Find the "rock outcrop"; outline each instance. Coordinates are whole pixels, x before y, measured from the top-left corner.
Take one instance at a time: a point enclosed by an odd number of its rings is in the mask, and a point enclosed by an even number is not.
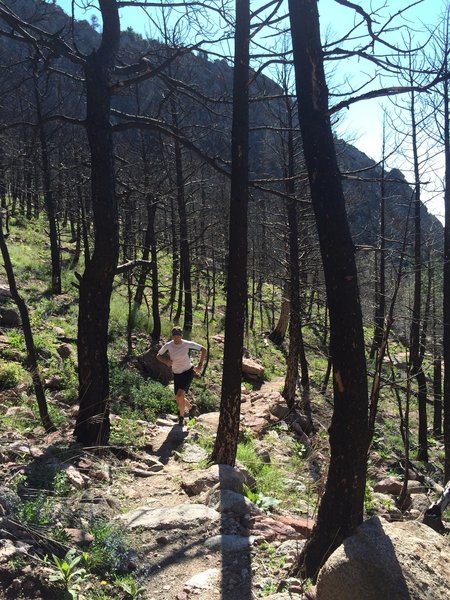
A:
[[[373,517],[361,525],[354,536],[349,537],[331,556],[319,573],[317,581],[317,600],[381,600],[433,600],[450,598],[450,543],[448,538],[440,535],[425,525],[414,521],[389,523],[377,517]]]

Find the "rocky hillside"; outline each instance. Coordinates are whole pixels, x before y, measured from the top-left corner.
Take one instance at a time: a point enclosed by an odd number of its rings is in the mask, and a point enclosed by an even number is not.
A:
[[[377,243],[381,189],[381,166],[358,149],[342,140],[336,140],[336,146],[341,168],[344,176],[344,186],[347,204],[347,209],[354,239],[356,244],[368,244],[373,245]],[[411,200],[413,196],[413,188],[407,181],[403,173],[397,169],[393,169],[385,173],[385,185],[386,235],[388,247],[398,247],[408,220],[408,212],[412,215]],[[422,203],[421,218],[424,243],[440,250],[443,243],[443,227],[440,221]],[[410,215],[409,228],[409,239],[413,238],[413,223]]]
[[[135,422],[141,438],[139,446],[114,446],[94,454],[71,443],[72,416],[67,412],[67,424],[56,433],[46,436],[39,426],[25,434],[3,429],[0,448],[3,485],[0,490],[1,523],[0,538],[0,598],[7,600],[54,600],[71,596],[80,600],[125,600],[132,597],[153,600],[205,600],[266,598],[280,600],[294,597],[305,600],[353,600],[356,585],[359,599],[405,597],[415,600],[444,598],[450,588],[450,548],[447,540],[419,522],[430,501],[419,471],[410,473],[408,510],[400,512],[394,504],[401,487],[401,476],[393,471],[399,466],[383,461],[376,451],[371,452],[366,522],[359,533],[336,551],[319,576],[317,587],[292,576],[293,568],[314,523],[315,505],[323,485],[327,460],[326,435],[305,443],[301,414],[289,414],[274,382],[256,392],[243,391],[242,430],[247,445],[255,451],[241,458],[235,468],[207,464],[208,449],[217,427],[218,413],[204,413],[181,428],[173,415],[161,415],[155,423]],[[280,485],[288,492],[282,502],[256,489],[256,461],[261,469],[270,464],[281,473]],[[320,433],[328,427],[330,410],[324,398],[313,395],[315,425]],[[2,408],[11,419],[30,418],[27,407],[13,402],[16,391],[1,397]],[[121,427],[122,418],[112,415],[112,429]]]

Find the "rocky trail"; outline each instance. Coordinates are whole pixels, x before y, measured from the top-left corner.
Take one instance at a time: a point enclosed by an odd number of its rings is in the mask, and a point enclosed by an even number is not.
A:
[[[243,600],[264,596],[270,598],[278,582],[286,577],[312,525],[312,520],[287,513],[270,515],[262,511],[244,495],[244,484],[252,488],[255,482],[249,472],[240,466],[207,465],[208,452],[198,444],[199,436],[207,432],[212,436],[217,429],[218,413],[207,413],[181,428],[174,415],[163,415],[154,423],[140,423],[145,427],[146,445],[138,449],[116,447],[99,456],[81,451],[74,459],[62,461],[57,448],[71,436],[70,429],[43,437],[35,436],[2,443],[3,471],[9,481],[34,469],[59,468],[64,470],[71,484],[80,493],[72,503],[71,510],[77,525],[66,529],[74,544],[88,548],[92,538],[82,526],[96,520],[116,521],[128,530],[131,544],[120,556],[122,572],[131,572],[145,589],[143,598],[155,600],[186,600],[190,598]],[[35,542],[26,532],[6,526],[0,544],[0,575],[6,581],[4,598],[54,598],[43,583],[49,573],[45,566],[8,582],[5,573],[8,559],[23,552],[32,553]],[[281,382],[272,383],[269,388],[245,394],[242,412],[242,425],[256,436],[278,418],[273,415],[283,401],[278,391],[273,391]],[[3,487],[0,494],[5,525],[8,518],[9,505],[15,504],[10,492]],[[288,585],[298,594],[301,590],[299,580],[291,580]],[[29,456],[28,466],[22,467],[15,458]],[[81,597],[89,598],[90,583],[86,583]],[[109,584],[105,581],[105,594]],[[278,450],[283,453],[283,443]]]
[[[129,529],[140,532],[141,540],[140,557],[144,553],[145,564],[138,569],[149,582],[149,598],[165,600],[186,600],[192,596],[206,600],[242,600],[259,597],[275,587],[275,581],[287,576],[288,570],[301,548],[312,521],[291,517],[280,520],[266,515],[243,495],[243,483],[252,487],[252,476],[244,469],[217,465],[207,468],[199,468],[199,464],[207,458],[207,452],[196,443],[199,435],[197,427],[178,427],[170,418],[157,420],[151,440],[152,454],[162,467],[153,466],[154,473],[124,491],[124,495],[136,504],[135,508],[120,517]],[[251,394],[243,405],[242,420],[246,427],[259,429],[267,425],[271,407],[281,398],[271,383],[270,388]],[[218,413],[209,413],[198,418],[197,425],[213,433],[217,427]],[[275,542],[276,549],[268,561],[266,541]],[[300,591],[300,582],[290,581],[291,588]],[[279,388],[280,382],[275,382],[275,388]]]
[[[90,532],[93,523],[107,523],[109,533],[103,544],[116,573],[131,574],[142,590],[122,597],[152,600],[253,600],[258,598],[312,600],[354,600],[354,582],[359,580],[363,589],[380,591],[362,598],[394,597],[391,592],[399,589],[399,598],[436,600],[450,596],[450,566],[447,536],[440,536],[419,521],[431,501],[426,487],[411,474],[408,486],[410,506],[405,515],[394,504],[402,484],[400,478],[392,474],[396,464],[384,462],[372,451],[368,477],[374,484],[370,495],[372,516],[361,527],[361,532],[348,540],[349,555],[341,545],[329,569],[324,568],[316,588],[289,576],[314,523],[313,503],[307,489],[308,480],[314,482],[316,498],[326,471],[326,445],[308,448],[308,460],[291,469],[292,448],[296,453],[305,439],[300,420],[292,421],[279,392],[281,380],[255,391],[243,393],[241,416],[242,431],[253,440],[253,446],[259,457],[277,468],[290,467],[283,472],[284,483],[295,490],[293,503],[264,509],[248,491],[254,489],[255,479],[244,466],[209,465],[206,440],[212,441],[217,430],[219,413],[205,413],[180,428],[175,415],[162,415],[155,423],[137,422],[143,437],[139,447],[111,446],[96,455],[72,444],[72,425],[48,436],[39,428],[25,435],[14,434],[0,441],[0,593],[0,600],[62,600],[63,596],[49,583],[54,567],[42,560],[45,537],[53,534],[44,527],[22,526],[15,512],[21,503],[13,487],[21,488],[21,498],[36,498],[35,490],[23,487],[25,480],[32,483],[34,478],[64,473],[71,488],[70,495],[52,504],[53,520],[61,524],[73,547],[92,553],[94,538]],[[76,600],[117,599],[117,580],[104,577],[102,595],[98,595],[99,580],[85,579]],[[318,431],[327,426],[326,402],[316,402],[314,423]],[[126,531],[126,545],[114,537],[114,524],[121,532]],[[111,414],[112,427],[121,419]],[[21,566],[24,556],[30,560]]]

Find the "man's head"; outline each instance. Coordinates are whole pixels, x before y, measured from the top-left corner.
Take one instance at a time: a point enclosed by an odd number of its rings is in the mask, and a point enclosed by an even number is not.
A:
[[[172,330],[172,338],[173,338],[175,342],[180,341],[181,341],[182,335],[182,329],[178,327],[174,327]]]

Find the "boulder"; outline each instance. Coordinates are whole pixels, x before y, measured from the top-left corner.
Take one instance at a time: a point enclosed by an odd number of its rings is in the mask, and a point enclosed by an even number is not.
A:
[[[0,299],[11,298],[12,298],[12,295],[10,290],[9,287],[3,286],[5,285],[0,285]]]
[[[184,590],[189,592],[200,593],[207,590],[211,590],[216,589],[220,586],[221,574],[220,570],[216,568],[212,568],[205,571],[196,574],[184,583]]]
[[[187,443],[183,445],[182,462],[193,464],[197,464],[203,460],[207,460],[209,453],[202,447],[194,443]]]
[[[182,504],[174,507],[154,508],[145,506],[138,508],[120,516],[126,527],[130,529],[141,528],[145,530],[164,530],[181,529],[185,530],[205,525],[213,525],[220,522],[220,513],[201,504]]]
[[[62,359],[66,359],[70,357],[73,353],[73,350],[72,346],[68,343],[63,343],[57,348],[57,352]]]
[[[7,327],[21,327],[21,319],[19,314],[16,310],[12,309],[2,309],[0,312],[0,325]]]
[[[82,474],[72,465],[68,465],[64,470],[68,480],[76,489],[82,489],[86,488],[88,483],[89,479],[88,477]]]
[[[160,382],[164,385],[166,385],[173,379],[173,375],[171,369],[157,359],[156,356],[161,346],[159,345],[152,345],[146,352],[137,357],[137,362],[140,369],[147,375],[153,379]]]
[[[428,509],[430,505],[430,501],[429,497],[425,494],[415,494],[411,496],[412,502],[411,509],[417,511],[422,516]]]
[[[246,497],[236,492],[226,489],[215,488],[208,494],[207,501],[207,505],[220,513],[227,512],[231,512],[240,517],[250,514],[261,514],[262,512],[255,504]]]
[[[207,539],[203,545],[211,551],[215,551],[219,550],[223,553],[248,551],[256,540],[251,536],[249,537],[245,536],[235,535],[219,534]]]
[[[54,375],[44,380],[44,387],[45,389],[54,390],[60,390],[64,388],[64,383],[63,378],[59,375]]]
[[[224,490],[225,489],[237,492],[243,495],[243,486],[244,482],[249,488],[255,488],[255,479],[244,469],[240,469],[226,465],[213,465],[209,468],[202,471],[194,471],[183,473],[181,486],[189,496],[197,495],[212,488]]]
[[[286,540],[293,540],[302,539],[305,537],[289,525],[282,522],[275,517],[264,515],[254,515],[249,521],[248,530],[250,534],[258,538],[267,542]]]
[[[306,538],[309,538],[312,532],[315,522],[313,519],[307,518],[296,517],[289,515],[277,515],[277,520],[278,520],[287,525],[288,525],[301,534]]]
[[[75,528],[64,528],[65,533],[66,533],[70,540],[70,541],[79,546],[89,546],[95,539],[93,535],[85,531]]]
[[[7,336],[0,334],[0,348],[6,348],[10,346],[10,342]]]
[[[16,492],[6,486],[0,485],[0,515],[8,514],[15,510],[20,504],[20,498]]]
[[[249,358],[242,358],[242,370],[243,374],[252,379],[263,380],[264,376],[264,367],[258,363],[254,360]]]
[[[8,408],[5,413],[5,417],[13,417],[17,419],[21,418],[22,419],[30,420],[34,420],[35,416],[31,408],[24,406],[14,406]]]
[[[204,413],[196,417],[196,421],[199,425],[205,429],[214,433],[215,434],[217,432],[220,414],[219,410],[214,412]]]
[[[450,564],[449,558],[450,544],[447,538],[440,535],[424,524],[414,521],[389,523],[377,517],[373,517],[361,525],[354,536],[349,537],[330,557],[320,571],[317,580],[317,600],[375,600],[385,599],[408,600],[436,600],[450,597]]]
[[[403,486],[402,482],[397,479],[393,477],[388,477],[376,483],[373,489],[375,493],[378,492],[384,494],[399,495],[401,491]]]

